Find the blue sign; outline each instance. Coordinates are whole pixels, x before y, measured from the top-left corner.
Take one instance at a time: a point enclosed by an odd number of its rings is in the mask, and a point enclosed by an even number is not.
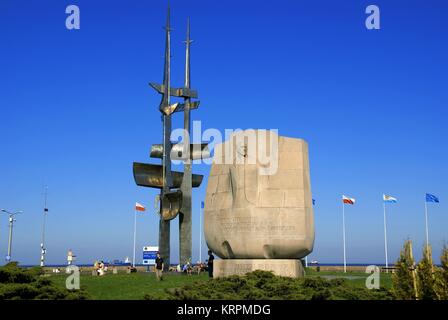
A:
[[[146,246],[144,247],[143,248],[143,265],[155,265],[155,261],[159,248],[154,246]]]
[[[144,251],[143,254],[143,258],[144,260],[148,259],[155,260],[156,258],[156,252],[154,251]]]

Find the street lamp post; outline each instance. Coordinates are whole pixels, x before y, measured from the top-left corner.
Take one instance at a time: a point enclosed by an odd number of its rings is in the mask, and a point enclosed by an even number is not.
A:
[[[23,213],[21,212],[23,211],[11,212],[10,212],[4,209],[0,209],[2,210],[0,211],[9,215],[9,231],[8,248],[8,252],[6,257],[6,261],[9,262],[11,261],[12,249],[12,238],[13,226],[15,219],[15,215]]]

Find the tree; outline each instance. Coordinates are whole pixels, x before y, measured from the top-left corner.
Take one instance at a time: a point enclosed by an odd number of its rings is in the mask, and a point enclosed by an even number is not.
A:
[[[437,294],[438,299],[443,300],[448,300],[448,248],[446,244],[445,244],[442,250],[442,254],[440,258],[441,263],[441,267],[436,271],[435,276],[436,277],[435,282],[435,290]]]
[[[430,246],[426,245],[423,250],[423,256],[421,260],[417,266],[417,278],[418,298],[422,300],[436,300],[437,296],[435,288],[435,279],[436,279],[434,270],[435,270],[432,259],[432,251]]]
[[[412,240],[407,240],[404,245],[400,253],[400,256],[395,265],[395,272],[392,276],[392,280],[393,286],[392,291],[396,299],[405,300],[411,300],[416,299],[416,294],[415,263],[413,258],[412,249]]]

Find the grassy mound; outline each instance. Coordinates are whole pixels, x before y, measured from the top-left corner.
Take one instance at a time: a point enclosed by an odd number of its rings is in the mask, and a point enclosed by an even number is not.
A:
[[[87,295],[82,291],[78,291],[74,292],[55,286],[49,279],[42,277],[42,269],[38,267],[30,269],[24,269],[17,266],[17,263],[13,262],[0,268],[0,300],[11,299],[25,299],[29,300],[34,299],[47,299],[51,300],[72,299],[86,299]]]
[[[219,300],[223,299],[234,300],[334,300],[385,300],[394,299],[389,290],[385,289],[371,290],[361,287],[355,287],[349,284],[347,280],[343,279],[335,279],[327,280],[320,277],[306,278],[300,278],[296,279],[292,278],[275,276],[271,272],[261,271],[255,271],[244,276],[234,276],[193,283],[177,288],[165,289],[169,299],[182,300]],[[149,300],[160,298],[147,293],[144,298]]]

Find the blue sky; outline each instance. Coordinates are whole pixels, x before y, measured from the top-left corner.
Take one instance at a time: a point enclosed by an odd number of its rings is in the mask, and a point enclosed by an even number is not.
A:
[[[202,128],[275,128],[282,135],[306,139],[309,144],[312,191],[316,201],[315,212],[316,242],[311,258],[324,262],[342,262],[341,194],[357,198],[356,205],[346,209],[347,235],[347,257],[349,263],[380,263],[384,262],[382,192],[398,197],[399,203],[388,206],[389,261],[395,261],[404,239],[413,239],[417,259],[424,243],[424,196],[427,191],[440,197],[440,204],[429,206],[430,238],[437,260],[448,230],[447,109],[448,93],[447,86],[448,56],[446,15],[448,4],[443,0],[417,1],[233,1],[172,0],[172,83],[182,85],[186,17],[191,16],[192,46],[192,86],[200,92],[201,107],[193,113],[193,120],[202,120]],[[160,97],[146,83],[162,79],[166,2],[161,0],[99,1],[22,1],[2,0],[0,7],[0,208],[25,211],[17,220],[14,232],[13,258],[25,264],[38,263],[43,201],[43,185],[49,185],[47,237],[48,263],[64,263],[68,248],[72,248],[81,263],[89,263],[96,259],[110,260],[132,255],[133,206],[136,200],[152,208],[156,191],[137,187],[132,176],[132,161],[150,162],[148,155],[150,144],[161,142],[161,125],[158,107]],[[138,246],[157,244],[158,216],[151,210],[138,218]],[[201,187],[194,191],[193,260],[198,258],[199,209],[207,184],[206,178]],[[81,30],[65,29],[65,7],[70,4],[77,4],[81,11]],[[381,30],[367,30],[364,25],[366,6],[377,4],[381,11]],[[0,264],[7,250],[7,216],[0,217]],[[172,261],[178,260],[177,219],[172,222]],[[210,167],[200,164],[193,171],[207,175]],[[181,126],[182,116],[177,116],[173,125]]]

